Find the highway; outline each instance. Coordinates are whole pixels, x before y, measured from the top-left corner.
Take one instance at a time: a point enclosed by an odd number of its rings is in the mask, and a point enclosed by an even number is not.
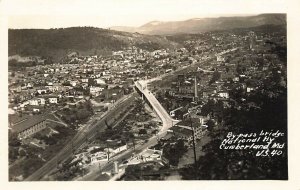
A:
[[[163,125],[159,132],[159,135],[164,133],[171,127],[179,121],[177,120],[172,119],[165,109],[163,107],[152,93],[152,92],[147,89],[147,85],[148,81],[137,81],[135,84],[139,91],[142,92],[144,97],[147,98],[147,99],[155,111],[156,113],[162,121]]]
[[[124,97],[118,101],[104,114],[99,118],[95,118],[90,121],[90,125],[88,125],[77,133],[73,139],[59,152],[50,160],[46,163],[39,169],[31,175],[24,180],[27,181],[36,181],[41,180],[44,176],[48,174],[57,167],[57,164],[62,162],[68,158],[72,155],[74,150],[78,149],[80,146],[86,142],[86,140],[91,138],[98,132],[103,132],[106,127],[105,121],[107,120],[108,124],[112,119],[116,119],[118,115],[128,109],[129,105],[133,102],[135,97],[137,97],[137,93],[136,92]]]
[[[106,127],[105,120],[108,120],[112,118],[116,118],[118,114],[122,112],[127,108],[137,95],[136,92],[129,96],[122,99],[116,102],[99,120],[96,118],[92,119],[86,127],[79,131],[73,139],[55,156],[30,176],[24,180],[27,181],[32,181],[43,180],[42,178],[56,168],[58,163],[61,163],[72,155],[74,150],[78,149],[87,139],[91,139],[95,134],[95,133],[104,131]],[[155,97],[147,88],[147,81],[137,81],[135,84],[138,89],[146,97],[156,113],[162,121],[163,125],[157,135],[152,137],[148,141],[142,145],[136,147],[135,153],[138,154],[139,153],[148,147],[153,145],[157,143],[157,139],[163,137],[166,133],[168,129],[178,122],[177,120],[173,120]],[[113,161],[123,162],[122,160],[130,158],[134,150],[130,149],[111,159],[107,164],[105,164],[100,170],[108,170],[112,169],[113,165]],[[99,172],[94,172],[94,173],[82,178],[84,180],[96,180],[99,175]]]
[[[120,154],[116,156],[111,158],[109,162],[105,164],[100,168],[96,171],[94,171],[83,177],[79,180],[87,181],[90,181],[99,180],[99,179],[101,175],[101,171],[111,171],[113,168],[113,162],[117,160],[119,164],[120,163],[124,160],[126,160],[133,156],[133,153],[138,154],[148,147],[150,147],[158,143],[158,139],[166,135],[168,129],[170,128],[179,121],[177,120],[172,119],[156,98],[147,88],[147,82],[149,81],[137,81],[135,84],[138,89],[139,90],[143,93],[144,97],[148,99],[149,103],[150,103],[156,113],[162,121],[163,125],[158,134],[150,138],[148,141],[141,145],[137,146],[136,147],[135,152],[133,149],[129,149]]]
[[[139,91],[143,94],[144,98],[147,98],[148,101],[151,105],[155,112],[159,117],[161,120],[163,124],[162,128],[159,130],[158,134],[150,138],[148,141],[141,145],[137,145],[135,151],[132,148],[125,151],[116,156],[111,158],[109,162],[105,164],[100,168],[79,179],[80,180],[87,181],[91,181],[100,180],[101,172],[106,171],[111,171],[113,168],[113,163],[114,161],[118,161],[118,163],[122,163],[123,160],[126,160],[133,156],[138,154],[148,147],[150,147],[158,143],[158,139],[166,135],[168,129],[172,127],[172,126],[180,121],[172,119],[165,109],[163,107],[152,93],[152,92],[147,89],[147,84],[157,80],[160,80],[165,77],[171,74],[173,74],[179,71],[186,69],[187,68],[181,68],[171,73],[167,73],[158,77],[146,80],[142,80],[138,81],[135,82],[135,85]],[[116,177],[111,179],[115,180],[118,178]],[[206,60],[205,62],[209,61],[210,60]],[[197,64],[192,64],[195,65]]]

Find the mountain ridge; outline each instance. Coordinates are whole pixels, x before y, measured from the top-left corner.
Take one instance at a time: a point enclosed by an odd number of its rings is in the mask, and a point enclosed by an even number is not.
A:
[[[132,27],[128,28],[120,26],[116,27],[112,27],[110,28],[119,31],[136,32],[144,34],[157,35],[169,35],[181,33],[196,33],[213,31],[218,30],[225,30],[237,28],[245,28],[254,27],[262,25],[282,25],[286,24],[286,14],[282,13],[276,13],[272,14],[262,14],[251,16],[243,16],[208,18],[195,18],[189,19],[182,21],[152,21],[138,27]]]

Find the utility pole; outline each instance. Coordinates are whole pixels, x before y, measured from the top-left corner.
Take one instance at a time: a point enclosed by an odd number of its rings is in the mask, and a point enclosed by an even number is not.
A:
[[[72,154],[74,154],[74,144],[72,139],[71,144],[72,150]]]
[[[56,159],[56,164],[57,170],[59,168],[59,164],[58,157]]]
[[[130,135],[130,137],[129,138],[132,138],[131,140],[132,140],[133,148],[134,148],[134,152],[135,152],[135,137],[134,137],[134,134]],[[130,139],[129,140],[130,140]]]
[[[86,144],[87,142],[87,133],[88,132],[84,131],[85,141]]]
[[[134,153],[135,151],[135,141],[134,136],[132,140],[133,141]]]
[[[193,148],[194,156],[195,168],[196,166],[196,160],[197,162],[196,153],[195,138],[195,134],[194,129],[192,125],[192,121],[190,116],[190,123],[192,131],[192,138]]]
[[[192,125],[192,120],[190,116],[190,123],[191,121],[190,125],[191,123],[192,133],[193,148],[194,156],[194,163],[195,161],[194,166],[195,174],[195,178],[198,179],[197,174],[197,160],[196,153],[195,138],[195,134],[194,129]]]
[[[109,151],[108,143],[106,142],[107,148],[107,150],[108,162],[110,158]]]

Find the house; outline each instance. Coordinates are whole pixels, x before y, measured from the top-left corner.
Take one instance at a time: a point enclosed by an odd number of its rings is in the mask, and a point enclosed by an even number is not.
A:
[[[88,80],[88,78],[83,78],[85,79],[81,79],[82,83],[88,83],[89,78]]]
[[[25,107],[29,105],[29,101],[25,101],[19,105],[17,109],[25,110],[24,109]]]
[[[100,84],[105,85],[106,84],[105,80],[104,80],[100,78],[96,79],[95,80],[96,84]]]
[[[233,80],[233,82],[239,82],[239,77],[234,77]]]
[[[58,98],[56,97],[49,97],[48,99],[49,103],[53,104],[57,104],[58,102]]]
[[[219,97],[228,99],[229,97],[229,93],[225,91],[221,91],[218,93]]]
[[[247,93],[249,93],[253,91],[254,89],[254,87],[248,86],[246,89]]]
[[[28,83],[27,86],[28,89],[32,89],[33,88],[33,84],[32,83]]]
[[[39,89],[37,90],[38,94],[46,94],[47,92],[47,90],[45,89]]]
[[[90,94],[93,96],[99,96],[100,95],[100,91],[101,92],[105,89],[102,87],[91,86],[90,89]]]
[[[70,81],[70,85],[74,87],[77,85],[78,81]]]
[[[217,56],[217,61],[220,62],[224,62],[225,61],[225,57],[224,57],[221,55],[217,55],[216,58]]]
[[[57,85],[53,85],[49,86],[46,86],[47,89],[51,92],[55,92],[60,90],[60,87]]]
[[[36,106],[41,105],[45,105],[45,99],[43,98],[35,98],[30,100],[29,101],[29,105],[33,105]]]

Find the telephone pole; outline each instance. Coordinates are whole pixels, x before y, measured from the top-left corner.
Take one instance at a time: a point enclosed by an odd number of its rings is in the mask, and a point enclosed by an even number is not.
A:
[[[195,138],[195,134],[194,129],[192,125],[192,120],[190,116],[190,123],[191,121],[190,125],[191,123],[192,135],[192,141],[193,145],[194,159],[194,163],[195,175],[196,179],[198,178],[197,175],[197,160],[196,153]]]
[[[107,142],[106,141],[107,148],[107,152],[108,162],[110,158],[110,156],[109,153],[110,155],[109,151],[109,147]]]
[[[134,150],[135,153],[135,142],[134,135],[132,139]]]
[[[192,125],[192,120],[190,116],[190,123],[192,131],[192,140],[193,146],[194,158],[195,165],[196,167],[197,156],[196,158],[196,153],[195,138],[195,134],[194,129]]]
[[[74,154],[74,143],[72,139],[71,143],[72,149],[72,154]]]

